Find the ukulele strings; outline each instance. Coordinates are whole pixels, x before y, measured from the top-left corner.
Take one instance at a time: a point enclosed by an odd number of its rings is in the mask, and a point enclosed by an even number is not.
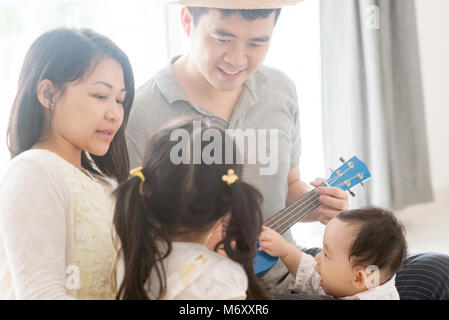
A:
[[[319,200],[319,195],[315,194],[315,189],[308,193],[294,204],[288,208],[268,220],[265,224],[280,233],[282,233],[289,229],[291,225],[302,220],[321,204]],[[344,185],[348,180],[341,183],[335,187],[340,187]],[[349,182],[358,177],[356,175],[349,180]],[[330,185],[335,181],[329,181]],[[303,211],[307,211],[303,214],[302,213]]]
[[[288,213],[279,216],[279,219],[271,224],[276,225],[274,228],[278,228],[280,233],[284,232],[292,225],[297,222],[302,220],[316,208],[320,205],[319,196],[315,194],[316,195],[310,195],[311,191],[306,199],[300,199],[305,202],[298,207],[291,206],[295,208],[286,211],[290,211]],[[340,187],[346,183],[347,181],[335,186]],[[349,181],[354,179],[358,176],[353,176]],[[301,216],[302,211],[307,211]],[[305,203],[306,207],[302,208]],[[298,215],[301,218],[297,219]],[[310,204],[310,199],[312,201]]]
[[[296,210],[297,208],[301,208],[302,204],[305,203],[312,198],[312,197],[317,194],[315,192],[316,188],[307,193],[306,195],[296,201],[295,203],[288,207],[282,210],[277,214],[272,217],[265,222],[264,225],[270,226],[275,224],[286,215],[288,215],[292,212]],[[333,184],[335,180],[339,178],[335,177],[334,178],[329,180],[329,184]],[[322,185],[324,186],[327,184],[323,183]]]

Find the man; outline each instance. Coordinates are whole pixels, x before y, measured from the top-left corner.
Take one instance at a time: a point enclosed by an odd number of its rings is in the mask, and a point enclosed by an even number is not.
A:
[[[300,153],[299,117],[295,86],[291,80],[281,72],[263,65],[281,7],[302,0],[178,0],[178,4],[188,6],[181,9],[181,20],[184,31],[190,39],[190,51],[185,55],[173,58],[170,64],[159,72],[136,92],[135,103],[131,112],[126,133],[131,166],[135,167],[141,164],[145,149],[151,135],[162,126],[173,119],[184,116],[201,116],[208,122],[226,129],[252,130],[258,133],[272,132],[267,144],[268,153],[275,154],[273,169],[269,174],[263,174],[263,169],[267,169],[267,163],[259,159],[255,162],[248,161],[251,155],[245,150],[244,180],[258,188],[264,196],[263,210],[264,218],[268,218],[310,191],[310,187],[300,179],[299,159]],[[308,221],[319,221],[325,225],[340,212],[348,207],[348,194],[337,188],[319,186],[323,179],[317,179],[312,183],[320,197],[321,204],[310,217]],[[275,266],[263,275],[261,279],[267,289],[273,293],[280,294],[287,293],[291,278],[286,267],[279,259]],[[292,234],[288,231],[283,236],[293,243]],[[263,141],[258,140],[257,145],[264,145]],[[210,248],[216,242],[211,241]]]
[[[182,8],[181,15],[183,29],[190,38],[190,52],[183,56],[174,58],[169,65],[137,91],[133,110],[128,123],[127,139],[132,167],[139,165],[142,159],[144,150],[150,136],[162,125],[176,117],[191,115],[199,115],[226,129],[277,130],[277,143],[267,148],[276,153],[274,174],[261,175],[262,163],[249,164],[245,162],[244,179],[259,188],[264,197],[263,213],[265,220],[307,193],[311,188],[300,180],[299,158],[300,150],[299,119],[295,85],[281,72],[261,66],[268,51],[273,31],[282,6],[300,1],[258,1],[254,8],[254,1],[200,1],[178,1],[192,6]],[[322,204],[313,214],[309,220],[318,220],[325,224],[341,211],[347,208],[348,198],[347,193],[337,188],[321,187],[316,190],[322,197]],[[281,261],[261,278],[269,291],[286,294],[290,279],[288,271]],[[289,240],[293,241],[290,231],[283,235]],[[322,180],[317,179],[313,186],[318,186]],[[233,8],[256,9],[240,11]]]

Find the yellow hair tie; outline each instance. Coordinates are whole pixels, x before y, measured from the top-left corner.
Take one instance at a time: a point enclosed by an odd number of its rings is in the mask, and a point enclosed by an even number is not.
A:
[[[142,172],[143,168],[140,166],[130,171],[130,173],[131,175],[139,177],[141,179],[142,183],[145,182],[145,177]]]
[[[235,173],[233,169],[229,169],[227,173],[227,175],[223,175],[222,178],[222,180],[228,184],[229,186],[236,182],[239,178],[238,177]]]

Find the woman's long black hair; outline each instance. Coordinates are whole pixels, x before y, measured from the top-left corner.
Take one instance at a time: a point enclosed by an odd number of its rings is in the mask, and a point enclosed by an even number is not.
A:
[[[193,121],[201,121],[197,118],[187,118],[166,127],[153,136],[147,148],[143,162],[144,183],[139,177],[131,177],[115,191],[116,203],[114,223],[121,245],[124,261],[124,278],[117,295],[117,299],[149,299],[147,287],[159,288],[158,297],[163,294],[166,287],[166,277],[164,268],[160,262],[169,255],[172,249],[169,236],[178,234],[183,231],[188,232],[203,232],[209,230],[219,220],[225,217],[224,238],[217,246],[223,246],[228,257],[242,265],[248,277],[249,283],[247,295],[248,299],[265,299],[270,298],[256,278],[253,269],[253,262],[256,251],[255,246],[262,224],[261,204],[262,196],[259,191],[241,179],[243,166],[239,164],[226,164],[225,157],[226,146],[231,146],[235,160],[237,151],[234,141],[221,129],[215,128],[214,143],[221,143],[221,149],[213,152],[223,152],[219,156],[223,163],[200,164],[186,163],[175,164],[172,158],[178,156],[179,141],[171,141],[171,133],[178,129],[188,133],[187,153],[193,152],[192,141],[194,136],[201,140],[201,132],[195,132]],[[232,168],[240,179],[230,186],[221,179]],[[157,274],[158,283],[150,283],[150,272]],[[201,153],[205,150],[207,143],[201,142]],[[206,127],[205,123],[201,122],[202,129]]]
[[[26,55],[19,78],[18,90],[11,110],[7,134],[7,144],[12,158],[29,149],[43,136],[48,135],[52,132],[43,132],[48,128],[52,128],[52,110],[49,117],[45,118],[45,108],[41,104],[37,96],[37,87],[42,80],[47,79],[63,94],[69,82],[80,80],[89,72],[91,72],[102,59],[109,57],[114,59],[122,66],[125,86],[127,93],[123,104],[125,109],[123,124],[115,136],[106,154],[102,156],[90,155],[94,162],[94,165],[90,162],[86,153],[82,151],[82,167],[94,173],[98,173],[93,166],[95,165],[104,175],[115,178],[119,183],[127,179],[129,171],[129,163],[125,139],[125,129],[134,97],[134,81],[132,67],[126,54],[114,43],[108,38],[89,29],[76,29],[58,28],[45,33],[35,40]]]

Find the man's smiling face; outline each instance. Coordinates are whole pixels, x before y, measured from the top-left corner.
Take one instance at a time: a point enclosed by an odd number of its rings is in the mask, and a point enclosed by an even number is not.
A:
[[[271,38],[275,24],[275,11],[266,18],[259,18],[251,21],[246,19],[238,13],[225,17],[219,10],[211,9],[196,22],[191,24],[191,59],[197,70],[209,84],[218,90],[233,90],[239,88],[251,74],[258,70],[263,62],[268,51]]]

